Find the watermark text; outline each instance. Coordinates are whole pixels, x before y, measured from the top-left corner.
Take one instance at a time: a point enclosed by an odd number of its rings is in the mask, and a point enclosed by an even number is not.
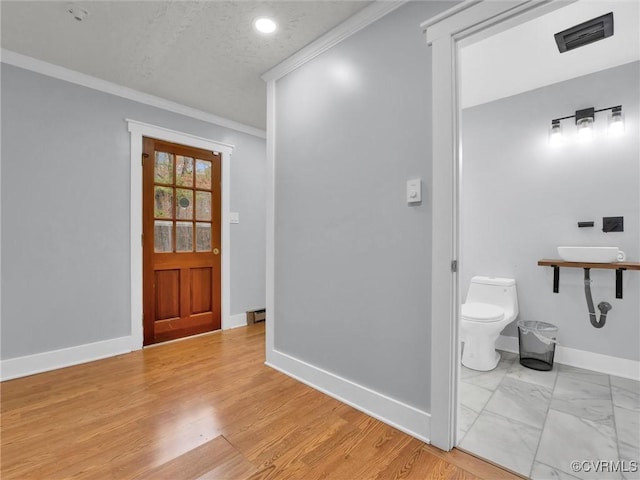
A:
[[[634,473],[639,471],[639,461],[614,460],[573,460],[570,465],[572,472],[583,472],[587,473],[591,472],[596,473]]]

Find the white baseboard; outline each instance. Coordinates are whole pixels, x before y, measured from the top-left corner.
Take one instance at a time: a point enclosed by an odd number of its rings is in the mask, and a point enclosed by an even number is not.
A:
[[[108,340],[87,344],[31,355],[13,358],[0,361],[0,381],[13,379],[84,363],[130,352],[135,349],[131,335]],[[246,314],[237,314],[229,316],[223,323],[223,330],[246,326]]]
[[[278,351],[270,351],[269,360],[265,364],[303,383],[361,411],[403,432],[428,443],[430,435],[430,414],[408,405],[368,388]]]
[[[222,329],[225,330],[236,328],[244,326],[247,326],[246,313],[242,313],[229,316],[227,319],[223,321]]]
[[[640,362],[571,348],[557,345],[554,357],[554,362],[607,374],[635,380],[640,380]],[[514,353],[519,353],[518,337],[514,337],[501,335],[496,343],[496,348],[502,350]]]
[[[44,372],[101,359],[132,351],[132,340],[130,336],[126,336],[108,340],[41,353],[8,359],[0,361],[0,380],[3,381]]]

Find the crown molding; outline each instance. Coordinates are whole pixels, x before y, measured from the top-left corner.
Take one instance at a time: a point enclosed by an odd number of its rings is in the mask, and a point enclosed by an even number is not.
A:
[[[471,7],[476,4],[481,2],[483,0],[463,0],[462,3],[459,3],[448,9],[426,20],[420,24],[420,26],[424,32],[431,26],[438,23],[442,22],[444,20],[454,16],[458,13]]]
[[[250,126],[175,102],[123,86],[40,60],[5,49],[0,49],[0,62],[28,70],[51,77],[144,104],[234,130],[261,138],[266,138],[266,131]]]
[[[409,0],[378,0],[366,7],[349,18],[331,30],[292,55],[282,62],[269,70],[262,75],[263,81],[277,80],[298,68],[367,26],[373,23],[401,6]]]

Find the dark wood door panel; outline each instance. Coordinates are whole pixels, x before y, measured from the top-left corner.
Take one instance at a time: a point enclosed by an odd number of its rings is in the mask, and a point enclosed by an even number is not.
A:
[[[212,269],[207,267],[208,268],[195,268],[190,270],[191,274],[191,297],[192,313],[194,314],[212,311]]]
[[[156,305],[155,320],[157,320],[180,317],[180,270],[162,270],[155,272]]]

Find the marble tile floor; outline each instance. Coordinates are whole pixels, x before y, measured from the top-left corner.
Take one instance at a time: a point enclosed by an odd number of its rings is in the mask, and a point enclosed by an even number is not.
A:
[[[562,479],[597,479],[640,480],[640,470],[633,471],[633,461],[640,466],[640,382],[567,366],[556,363],[552,371],[542,372],[523,367],[519,363],[517,354],[501,352],[501,360],[496,369],[489,372],[479,372],[462,367],[459,389],[458,444],[460,448],[535,480]],[[613,464],[605,471],[585,471],[595,466],[587,463],[582,471],[573,471],[571,461],[597,462],[598,460],[615,462],[622,461],[619,465]]]

